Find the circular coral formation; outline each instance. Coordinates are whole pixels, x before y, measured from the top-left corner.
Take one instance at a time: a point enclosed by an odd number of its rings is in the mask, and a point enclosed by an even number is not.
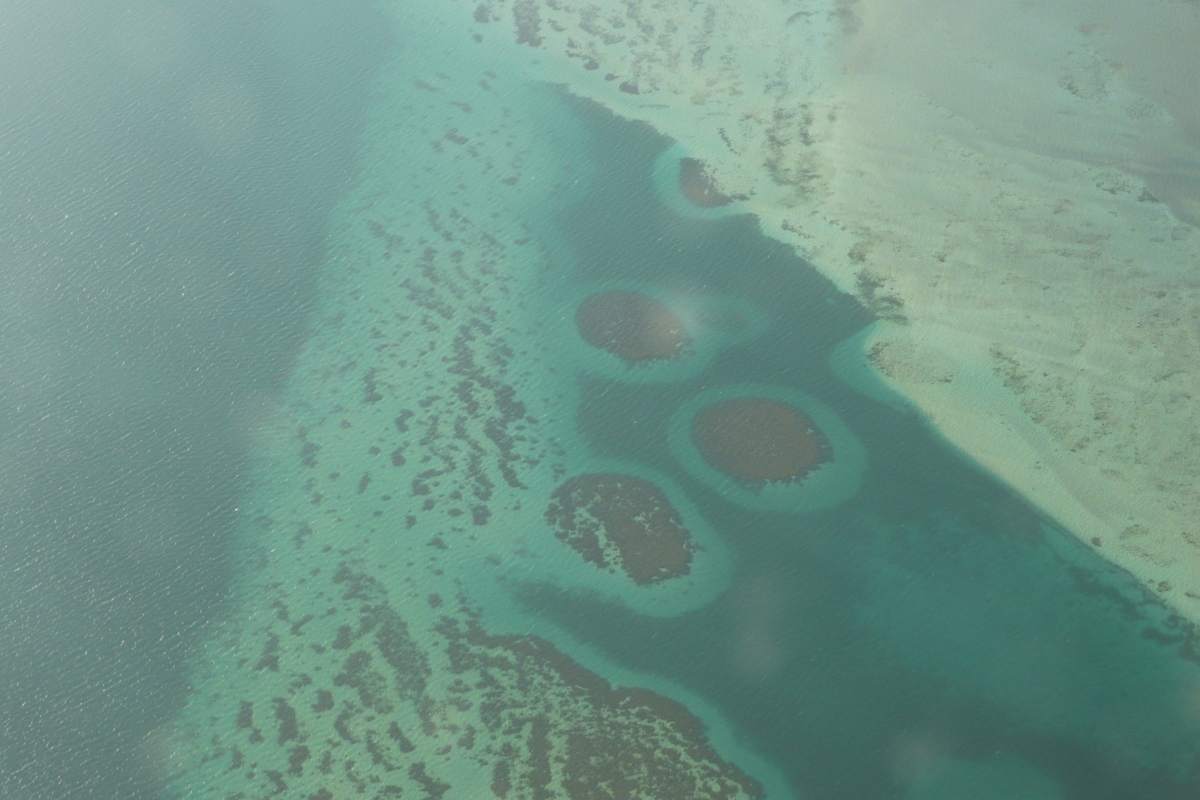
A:
[[[620,473],[585,473],[567,481],[555,490],[545,515],[557,537],[581,554],[585,560],[603,569],[621,568],[636,585],[646,585],[689,574],[693,546],[679,514],[662,490],[651,481]]]
[[[663,304],[641,293],[628,290],[614,290],[591,295],[583,300],[576,310],[575,321],[580,334],[588,344],[614,354],[631,364],[661,360],[678,359],[689,351],[692,341],[681,318]]]
[[[685,157],[680,160],[679,169],[679,187],[682,194],[695,205],[701,208],[716,208],[730,204],[734,198],[720,193],[715,188],[703,162],[695,158]]]
[[[706,405],[692,420],[691,436],[702,457],[713,467],[745,484],[760,485],[769,482],[795,482],[832,459],[832,449],[828,440],[801,410],[787,403],[763,397],[739,397]]]
[[[671,452],[688,473],[724,500],[758,510],[789,513],[806,513],[835,507],[857,493],[866,467],[866,452],[860,441],[834,411],[813,396],[784,386],[750,383],[712,386],[683,402],[672,416],[668,436]]]

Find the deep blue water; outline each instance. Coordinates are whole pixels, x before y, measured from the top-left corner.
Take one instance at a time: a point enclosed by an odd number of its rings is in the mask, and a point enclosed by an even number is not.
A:
[[[251,0],[215,3],[6,2],[0,32],[0,356],[0,798],[151,798],[159,759],[154,732],[181,701],[184,655],[225,595],[231,566],[224,552],[237,516],[241,467],[254,424],[265,413],[305,333],[329,207],[352,172],[365,85],[387,46],[367,2],[320,0],[295,8]]]

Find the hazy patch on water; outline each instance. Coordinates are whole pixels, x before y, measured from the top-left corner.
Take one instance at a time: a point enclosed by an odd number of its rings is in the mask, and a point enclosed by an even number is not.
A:
[[[0,37],[0,381],[0,715],[4,720],[0,794],[51,798],[148,796],[158,768],[146,734],[168,714],[182,685],[181,657],[222,596],[227,566],[221,549],[236,518],[242,455],[305,331],[313,271],[322,257],[324,215],[335,190],[352,174],[361,88],[384,45],[365,3],[307,2],[302,8],[254,3],[65,2],[6,3]]]

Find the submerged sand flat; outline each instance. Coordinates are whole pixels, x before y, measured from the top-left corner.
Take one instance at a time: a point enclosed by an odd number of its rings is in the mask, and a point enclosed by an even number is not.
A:
[[[1035,8],[1023,3],[911,0],[767,3],[493,0],[470,4],[446,1],[442,12],[483,49],[525,52],[528,75],[561,84],[626,116],[647,121],[705,164],[717,192],[744,199],[730,207],[757,214],[766,233],[792,244],[824,273],[875,311],[881,321],[844,351],[838,369],[875,394],[881,381],[915,405],[946,438],[1009,483],[1108,559],[1129,570],[1193,620],[1200,620],[1200,396],[1200,53],[1200,5],[1178,2],[1062,2]]]

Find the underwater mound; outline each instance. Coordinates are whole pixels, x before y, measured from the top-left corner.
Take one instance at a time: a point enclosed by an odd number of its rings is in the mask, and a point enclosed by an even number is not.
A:
[[[760,486],[767,482],[794,482],[802,480],[809,472],[832,460],[832,448],[827,438],[801,410],[790,404],[762,397],[741,397],[710,404],[694,416],[690,436],[704,459],[713,467],[747,485]]]
[[[714,208],[729,205],[735,198],[723,194],[717,191],[711,179],[703,162],[697,159],[689,157],[685,157],[680,160],[679,167],[679,188],[684,197],[698,207],[703,208]]]
[[[686,147],[678,143],[669,147],[656,159],[653,170],[653,178],[657,197],[666,209],[682,219],[714,220],[747,213],[746,201],[750,199],[746,194],[727,194],[720,191],[710,168],[711,162],[690,154]]]
[[[691,379],[706,370],[715,355],[724,348],[748,343],[763,335],[772,325],[771,317],[750,299],[734,295],[708,294],[700,287],[658,286],[647,282],[611,280],[549,288],[539,299],[541,307],[536,313],[550,322],[544,336],[559,362],[559,369],[581,372],[624,383],[657,384]],[[563,308],[575,309],[573,314],[563,314]]]
[[[557,537],[581,554],[585,560],[610,571],[620,568],[636,584],[645,585],[689,574],[694,546],[678,512],[662,490],[651,481],[620,473],[587,473],[568,480],[556,489],[545,514]]]
[[[677,359],[689,352],[692,340],[682,319],[663,304],[641,293],[628,290],[613,290],[590,295],[577,306],[575,318],[577,327],[584,340],[591,345],[617,355],[631,365],[641,362]]]
[[[690,475],[728,501],[758,510],[804,513],[834,507],[857,494],[866,465],[865,447],[836,413],[815,398],[784,386],[761,384],[734,384],[708,388],[683,403],[672,416],[668,437],[672,453]]]

